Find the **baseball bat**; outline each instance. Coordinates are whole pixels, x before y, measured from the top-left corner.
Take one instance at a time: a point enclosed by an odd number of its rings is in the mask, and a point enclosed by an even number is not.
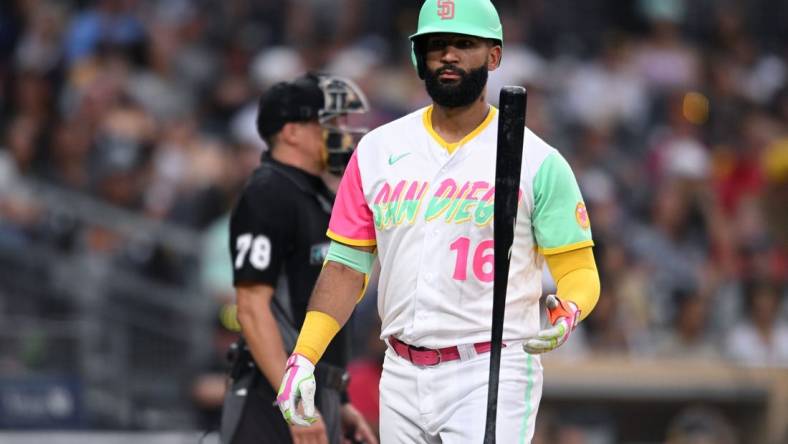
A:
[[[494,210],[494,280],[489,379],[484,444],[495,444],[497,405],[504,316],[511,252],[518,206],[527,95],[525,88],[517,86],[506,86],[501,89],[496,160]]]

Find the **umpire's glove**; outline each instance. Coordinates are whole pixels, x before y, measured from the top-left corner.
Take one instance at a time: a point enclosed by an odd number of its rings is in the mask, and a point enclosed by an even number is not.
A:
[[[536,336],[526,340],[523,344],[523,348],[527,353],[534,354],[538,354],[550,351],[558,347],[568,340],[571,333],[577,325],[580,318],[580,311],[574,303],[567,301],[562,301],[552,294],[546,297],[545,304],[548,310],[548,316],[551,327],[539,331]]]
[[[284,417],[289,424],[308,426],[317,420],[314,401],[316,388],[316,382],[313,374],[315,367],[308,359],[299,354],[292,354],[287,361],[285,374],[277,395],[276,401]],[[303,405],[303,416],[299,415],[297,407],[300,400]]]

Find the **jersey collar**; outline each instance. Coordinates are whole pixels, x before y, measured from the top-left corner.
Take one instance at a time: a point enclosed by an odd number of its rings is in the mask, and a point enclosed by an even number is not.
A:
[[[493,119],[497,111],[495,107],[491,105],[487,115],[483,121],[478,126],[459,141],[452,143],[447,142],[433,129],[431,116],[432,118],[433,105],[428,106],[423,114],[423,124],[425,128],[435,141],[451,154],[453,154],[455,150],[475,137],[487,127]]]

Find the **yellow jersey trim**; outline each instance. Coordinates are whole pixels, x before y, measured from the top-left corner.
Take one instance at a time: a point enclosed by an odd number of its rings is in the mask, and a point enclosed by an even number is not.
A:
[[[490,110],[485,118],[478,126],[459,141],[452,143],[447,142],[433,129],[431,117],[432,117],[433,105],[430,105],[425,111],[423,115],[423,124],[425,128],[435,141],[451,154],[458,148],[474,138],[488,126],[494,117],[497,110],[494,106],[490,106]]]
[[[355,246],[361,246],[365,247],[368,246],[375,246],[377,243],[375,239],[367,240],[358,240],[345,237],[333,232],[329,229],[326,234],[329,238],[336,241],[346,245]]]
[[[562,253],[590,246],[594,246],[593,240],[587,240],[583,241],[558,247],[549,248],[545,248],[539,247],[538,252],[543,255],[550,255]]]

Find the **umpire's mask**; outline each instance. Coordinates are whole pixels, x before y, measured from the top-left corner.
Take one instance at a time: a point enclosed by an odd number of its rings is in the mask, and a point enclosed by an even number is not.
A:
[[[325,159],[328,172],[337,175],[342,175],[351,157],[353,150],[361,136],[366,133],[368,129],[353,121],[358,119],[359,115],[366,113],[369,109],[367,99],[359,87],[349,79],[327,75],[318,75],[318,84],[324,95],[324,106],[319,112],[319,122],[324,129],[325,147]]]
[[[309,73],[290,82],[281,82],[272,86],[260,98],[257,122],[258,133],[265,140],[279,132],[287,122],[303,122],[317,120],[324,130],[324,140],[323,159],[329,172],[337,175],[341,175],[349,161],[357,141],[367,130],[355,122],[360,116],[368,111],[367,99],[358,86],[350,80],[329,75]]]

